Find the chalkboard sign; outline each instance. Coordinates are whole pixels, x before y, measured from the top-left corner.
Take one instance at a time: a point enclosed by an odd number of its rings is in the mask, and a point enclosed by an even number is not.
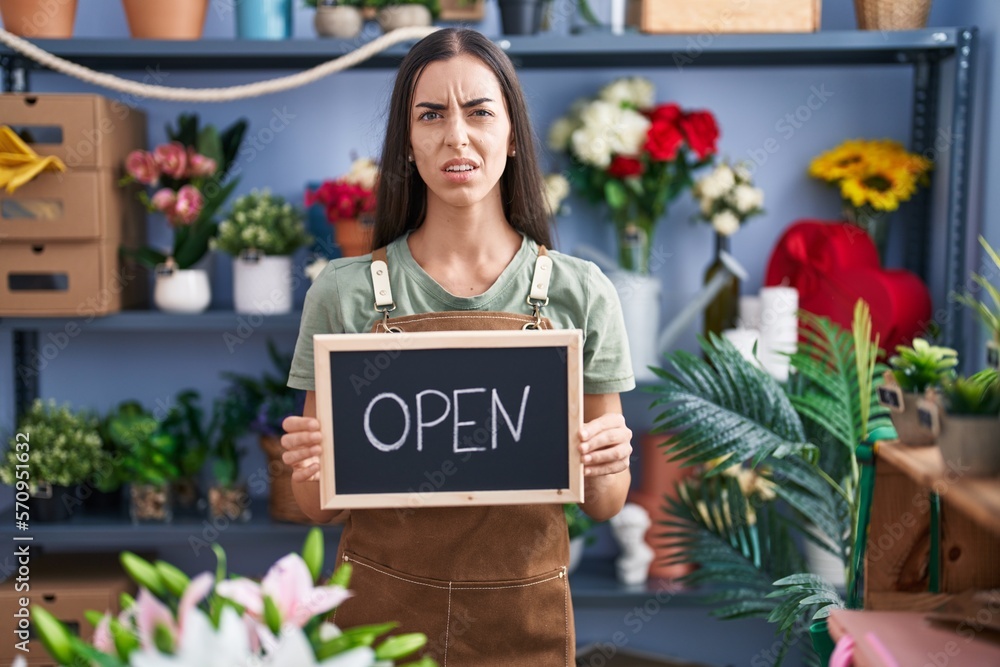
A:
[[[320,478],[321,505],[327,509],[583,502],[583,468],[578,449],[582,412],[582,336],[579,330],[468,331],[374,334],[314,335],[317,407],[324,439]]]

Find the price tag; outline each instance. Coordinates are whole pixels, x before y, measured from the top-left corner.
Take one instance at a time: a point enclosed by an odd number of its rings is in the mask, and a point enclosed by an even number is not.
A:
[[[879,404],[890,409],[892,412],[902,412],[904,409],[903,393],[899,387],[895,385],[882,385],[877,388],[877,393]]]
[[[937,438],[940,433],[940,425],[939,406],[933,402],[925,399],[920,399],[917,404],[918,420],[921,426],[927,429]]]

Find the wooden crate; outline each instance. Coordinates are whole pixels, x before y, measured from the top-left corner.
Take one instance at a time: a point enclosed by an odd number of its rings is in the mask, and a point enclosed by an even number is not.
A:
[[[485,0],[441,0],[440,20],[445,21],[452,21],[475,22],[482,21],[485,13]]]
[[[814,32],[820,30],[821,0],[629,0],[627,23],[647,33],[761,33],[784,32]]]

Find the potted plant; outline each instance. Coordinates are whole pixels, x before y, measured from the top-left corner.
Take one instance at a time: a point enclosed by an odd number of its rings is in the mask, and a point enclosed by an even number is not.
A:
[[[363,255],[371,251],[371,226],[365,218],[375,210],[375,189],[379,173],[377,164],[369,158],[359,158],[354,161],[348,174],[336,179],[323,181],[315,190],[306,189],[305,204],[307,208],[316,205],[322,206],[327,220],[332,226],[335,240],[344,257]]]
[[[213,401],[213,412],[211,424],[208,430],[212,443],[210,455],[213,482],[209,489],[209,513],[212,518],[224,517],[232,521],[247,521],[250,517],[250,501],[246,483],[240,478],[240,463],[244,452],[237,442],[248,428],[250,408],[238,393],[227,391]]]
[[[929,396],[944,410],[937,410],[940,431],[937,440],[944,460],[972,476],[991,476],[1000,474],[1000,383],[996,369],[990,369],[969,378],[959,377],[943,382],[936,392],[929,392]]]
[[[899,400],[883,395],[882,404],[890,408],[890,415],[899,440],[904,444],[912,446],[926,446],[934,443],[934,435],[919,424],[917,404],[927,389],[938,386],[941,382],[954,377],[957,360],[957,352],[950,348],[933,346],[921,338],[915,338],[910,346],[897,346],[895,355],[889,359],[890,370],[885,373],[885,383],[887,387],[898,387],[902,395],[902,405],[891,405]]]
[[[440,0],[364,0],[366,6],[377,10],[376,19],[384,32],[389,32],[398,28],[417,26],[430,26],[440,13]]]
[[[173,231],[173,244],[169,254],[149,247],[136,250],[122,248],[122,252],[156,271],[154,300],[159,308],[168,312],[195,313],[205,311],[211,300],[208,273],[202,268],[194,268],[208,252],[210,239],[216,234],[215,215],[238,183],[236,178],[225,181],[235,159],[247,125],[245,119],[236,122],[220,134],[211,124],[200,128],[197,115],[183,114],[178,117],[177,128],[167,127],[168,142],[151,151],[137,150],[128,155],[126,165],[127,174],[119,183],[129,188],[137,184],[154,189],[152,196],[143,188],[136,189],[136,196],[148,211],[163,214]]]
[[[176,442],[171,435],[162,431],[158,420],[138,402],[129,400],[121,402],[107,417],[106,432],[123,454],[123,460],[129,479],[129,513],[133,523],[152,522],[162,523],[172,521],[173,508],[171,483],[178,477],[179,471],[176,462]]]
[[[497,0],[500,12],[501,26],[505,35],[532,35],[537,33],[541,28],[544,13],[548,0]]]
[[[564,514],[566,519],[570,542],[570,556],[568,566],[568,572],[572,573],[578,566],[581,560],[585,546],[593,541],[593,537],[588,534],[595,524],[593,520],[581,510],[577,504],[573,503],[563,504]]]
[[[316,10],[314,18],[314,27],[318,36],[349,39],[355,37],[361,32],[364,22],[361,9],[365,0],[305,0],[305,5]]]
[[[283,449],[280,442],[283,418],[293,414],[300,414],[297,404],[298,391],[287,386],[286,382],[291,365],[292,353],[281,353],[272,341],[268,339],[267,348],[274,373],[266,372],[258,377],[227,372],[222,374],[230,383],[227,391],[238,396],[248,412],[248,429],[258,435],[260,445],[266,455],[269,483],[269,514],[273,519],[298,523],[310,523],[309,519],[300,509],[292,491],[291,479],[292,469],[282,461]]]
[[[0,0],[0,15],[5,29],[13,34],[28,38],[72,38],[77,9],[77,0],[62,0],[58,2],[51,2],[47,0]]]
[[[28,411],[20,418],[16,435],[10,438],[3,465],[0,469],[0,481],[14,487],[16,502],[28,504],[27,521],[64,521],[71,517],[71,508],[80,504],[71,487],[90,481],[95,471],[107,465],[107,459],[98,430],[98,418],[87,412],[74,412],[66,405],[57,408],[55,400],[43,401],[37,398]]]
[[[391,622],[352,628],[333,625],[331,612],[350,596],[351,563],[340,564],[330,577],[325,574],[323,534],[317,527],[308,532],[301,554],[292,552],[274,563],[259,582],[227,572],[227,555],[220,545],[213,545],[218,561],[215,573],[206,571],[191,579],[174,565],[164,561],[150,562],[128,551],[119,554],[122,568],[140,588],[136,598],[123,593],[123,611],[116,618],[103,610],[86,612],[86,619],[96,627],[91,641],[85,641],[41,604],[31,605],[31,616],[42,643],[57,664],[120,667],[131,665],[203,665],[223,659],[221,664],[269,667],[389,667],[404,663],[413,667],[434,667],[438,664],[431,658],[415,656],[428,643],[425,635],[418,633],[399,634],[379,640],[399,624]]]
[[[237,199],[218,227],[218,236],[211,241],[211,248],[221,250],[233,257],[233,300],[235,312],[274,314],[290,312],[292,304],[292,254],[312,240],[305,230],[303,214],[282,197],[271,194],[269,190],[255,190]]]
[[[153,39],[194,40],[201,38],[207,14],[209,0],[177,0],[167,3],[145,0],[123,0],[124,9],[132,38]]]
[[[194,511],[202,497],[199,476],[208,457],[211,445],[204,423],[205,419],[200,393],[194,390],[189,389],[179,392],[166,414],[160,420],[160,431],[170,437],[174,444],[172,454],[177,476],[171,483],[171,490],[175,507],[181,510]]]
[[[991,334],[991,338],[987,344],[987,353],[988,365],[1000,369],[1000,289],[988,281],[986,277],[980,274],[972,273],[972,280],[990,295],[993,304],[978,300],[968,291],[953,297],[959,302],[973,309]],[[983,236],[979,236],[979,242],[999,273],[1000,271],[1000,255],[990,245]]]

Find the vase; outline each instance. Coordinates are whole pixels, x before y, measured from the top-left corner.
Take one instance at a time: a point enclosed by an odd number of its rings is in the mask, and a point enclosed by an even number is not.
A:
[[[312,523],[308,516],[300,509],[293,493],[291,480],[292,470],[282,459],[283,449],[278,436],[260,435],[260,445],[266,456],[268,463],[268,474],[270,485],[268,504],[269,515],[272,519],[296,523]]]
[[[876,248],[881,267],[885,266],[886,257],[889,239],[889,213],[884,211],[876,211],[867,206],[858,207],[846,206],[844,214],[847,221],[868,235]]]
[[[135,483],[129,485],[129,513],[131,520],[134,524],[145,523],[169,523],[173,517],[172,492],[170,483],[154,484],[143,484]]]
[[[346,39],[355,37],[361,32],[364,22],[361,12],[356,7],[342,6],[318,5],[316,9],[316,13],[314,17],[314,25],[317,35],[324,37],[342,38]]]
[[[430,10],[423,5],[408,3],[391,5],[378,10],[377,21],[384,32],[388,32],[400,28],[418,26],[430,26],[432,22],[432,16]]]
[[[72,487],[41,482],[37,486],[35,494],[29,496],[28,503],[29,520],[39,522],[61,522],[68,521],[72,515],[71,508],[75,503]]]
[[[28,38],[70,38],[73,32],[77,9],[77,0],[0,0],[0,18],[2,18],[4,29],[16,35]]]
[[[898,30],[917,30],[926,27],[931,5],[931,0],[855,0],[855,11],[859,29],[865,30],[877,30],[881,31]]]
[[[208,8],[208,0],[174,0],[168,3],[154,0],[122,0],[132,38],[147,39],[195,40],[201,38]]]
[[[269,256],[253,251],[245,251],[233,260],[233,296],[234,310],[239,313],[271,315],[291,312],[292,298],[292,258],[288,256]]]
[[[618,294],[627,335],[632,366],[636,382],[649,382],[655,380],[656,376],[649,367],[659,367],[659,355],[658,344],[660,329],[660,300],[661,284],[658,278],[626,271],[615,271],[608,274]]]
[[[672,517],[665,509],[665,496],[677,497],[676,486],[680,482],[693,476],[693,469],[682,467],[681,462],[668,460],[665,452],[660,449],[671,440],[668,434],[646,434],[640,436],[640,480],[638,489],[629,494],[629,500],[643,507],[649,515],[651,524],[646,533],[646,543],[655,551],[649,570],[649,577],[672,580],[694,571],[694,563],[668,563],[679,554],[679,548],[668,544],[663,534],[666,529],[664,523]]]
[[[161,310],[165,312],[188,314],[201,313],[207,309],[211,301],[211,290],[207,271],[203,269],[177,269],[164,265],[158,265],[155,272],[154,304]]]
[[[371,241],[372,226],[358,219],[336,221],[333,225],[334,238],[341,251],[341,257],[363,256],[371,251]]]
[[[706,307],[704,317],[703,334],[707,339],[710,334],[721,335],[725,331],[736,327],[739,315],[739,303],[740,281],[737,276],[725,270],[720,253],[730,253],[730,237],[720,234],[716,234],[715,259],[706,271],[703,284],[708,285],[718,274],[725,273],[726,279],[718,293]]]
[[[649,260],[651,247],[650,243],[651,231],[653,227],[651,219],[639,216],[637,220],[619,221],[616,225],[619,256],[619,266],[626,270],[645,275],[649,273],[651,268]]]
[[[502,28],[505,35],[532,35],[539,32],[542,22],[544,3],[540,0],[498,0]]]
[[[249,495],[245,483],[234,486],[214,486],[209,489],[209,514],[212,519],[224,518],[236,522],[246,522],[251,518],[250,503]]]
[[[292,0],[242,0],[236,4],[236,19],[237,37],[241,39],[280,40],[292,37],[293,15]]]

